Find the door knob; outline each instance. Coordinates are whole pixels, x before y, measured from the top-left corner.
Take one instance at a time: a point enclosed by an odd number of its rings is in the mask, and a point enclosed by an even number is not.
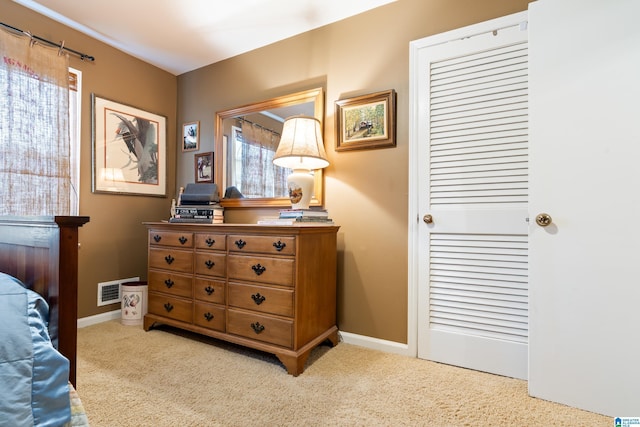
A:
[[[552,223],[552,219],[550,215],[546,213],[541,213],[536,216],[536,222],[539,226],[544,227],[548,226]]]
[[[423,221],[427,224],[431,224],[433,223],[433,219],[432,215],[428,214],[425,214],[423,217]]]

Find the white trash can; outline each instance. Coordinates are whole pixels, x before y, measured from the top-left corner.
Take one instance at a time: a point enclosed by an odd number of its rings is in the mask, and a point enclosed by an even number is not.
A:
[[[126,282],[121,285],[121,292],[122,296],[121,301],[121,323],[124,325],[143,325],[144,317],[148,310],[148,289],[147,282],[143,281],[137,281],[135,282]]]

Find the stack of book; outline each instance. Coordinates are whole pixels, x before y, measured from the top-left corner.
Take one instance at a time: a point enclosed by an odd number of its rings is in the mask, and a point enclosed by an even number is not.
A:
[[[224,223],[224,208],[217,203],[207,205],[186,205],[182,204],[175,207],[175,215],[168,221],[174,223],[202,223],[215,224]]]
[[[328,211],[324,209],[280,209],[278,220],[281,223],[301,224],[302,223],[312,223],[333,224],[333,220],[329,216]]]
[[[188,184],[186,188],[180,192],[178,199],[178,203],[173,210],[172,215],[168,222],[175,223],[196,223],[215,224],[224,223],[224,209],[219,203],[219,198],[216,184]]]

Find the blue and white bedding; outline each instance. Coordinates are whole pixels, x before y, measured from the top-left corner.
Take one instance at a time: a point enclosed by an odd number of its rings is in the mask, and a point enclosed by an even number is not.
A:
[[[47,328],[49,308],[45,300],[38,294],[28,289],[18,280],[4,273],[0,273],[0,425],[17,427],[26,426],[61,426],[71,421],[69,370],[69,361],[53,347]]]

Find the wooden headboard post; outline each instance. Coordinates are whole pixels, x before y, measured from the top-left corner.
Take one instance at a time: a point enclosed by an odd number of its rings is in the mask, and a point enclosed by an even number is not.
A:
[[[70,359],[70,381],[76,387],[76,353],[77,349],[78,283],[78,228],[89,221],[89,217],[56,216],[55,221],[59,227],[59,273],[58,338],[58,349],[65,356],[69,354],[74,356]]]
[[[41,294],[49,304],[49,331],[53,344],[70,362],[70,381],[75,387],[76,381],[78,267],[78,228],[90,221],[88,216],[0,216],[0,271],[18,278],[29,288]]]

